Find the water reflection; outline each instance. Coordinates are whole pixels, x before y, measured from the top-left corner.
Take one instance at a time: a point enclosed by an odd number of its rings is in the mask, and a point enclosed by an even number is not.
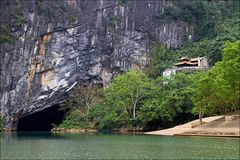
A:
[[[14,133],[1,133],[1,159],[32,159],[36,158],[41,159],[120,159],[176,159],[207,159],[212,158],[217,159],[239,159],[239,139],[206,138],[186,137],[172,137],[158,136],[136,135],[128,135],[106,134],[101,133],[93,134],[64,134],[45,132],[16,132]]]

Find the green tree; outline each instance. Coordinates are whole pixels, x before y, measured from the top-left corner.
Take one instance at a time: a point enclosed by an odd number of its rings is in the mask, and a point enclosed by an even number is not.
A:
[[[235,42],[227,42],[223,51],[223,60],[215,64],[208,72],[195,74],[193,76],[193,83],[190,87],[193,93],[192,100],[194,105],[193,112],[199,114],[199,119],[202,124],[202,118],[205,113],[212,114],[218,113],[223,114],[234,111],[239,110],[240,99],[239,98],[240,88],[239,90],[240,83],[239,79],[240,75],[239,73],[240,67],[240,40]]]
[[[68,100],[63,103],[61,109],[71,108],[70,109],[70,113],[63,122],[64,123],[60,126],[68,126],[66,125],[72,126],[76,125],[77,128],[77,126],[81,127],[83,126],[88,127],[88,122],[89,124],[92,118],[92,117],[91,113],[90,113],[94,106],[102,101],[103,91],[101,87],[95,86],[93,84],[90,84],[86,85],[80,85],[74,88],[71,92],[69,96]]]
[[[178,56],[178,52],[173,52],[173,50],[167,48],[167,47],[160,43],[156,43],[151,46],[150,53],[151,54],[150,63],[146,67],[144,70],[147,75],[152,78],[156,78],[161,75],[164,70],[169,67],[176,61]]]
[[[151,96],[150,96],[144,101],[144,105],[140,108],[139,116],[138,119],[143,122],[141,123],[145,126],[147,126],[151,121],[160,120],[169,122],[173,121],[175,117],[179,114],[183,112],[189,112],[191,106],[191,102],[190,97],[191,94],[187,88],[188,85],[191,84],[188,73],[178,73],[178,74],[174,76],[170,79],[167,79],[162,77],[158,77],[155,81],[154,89],[151,90]]]
[[[143,102],[149,95],[151,91],[152,85],[152,81],[141,71],[131,70],[116,77],[108,88],[104,92],[104,100],[100,103],[99,103],[91,110],[91,114],[97,122],[95,126],[99,129],[113,129],[126,128],[130,129],[131,127],[135,127],[137,124],[137,112],[143,103]]]
[[[194,74],[193,79],[193,84],[190,86],[193,93],[193,94],[191,98],[194,105],[192,111],[194,114],[198,114],[200,124],[203,124],[202,119],[204,115],[209,113],[211,107],[209,102],[210,102],[213,96],[214,88],[212,85],[213,79],[209,78],[205,72],[201,72],[203,73],[198,73]]]
[[[137,111],[145,98],[149,95],[151,90],[152,84],[151,80],[141,71],[130,70],[130,71],[116,77],[113,81],[109,88],[108,87],[106,96],[108,101],[110,101],[115,108],[122,110],[122,113],[128,113],[129,117],[131,117],[134,124],[135,126],[137,114],[136,116]]]
[[[225,86],[226,89],[228,87],[230,91],[224,96],[227,97],[230,99],[230,103],[232,103],[228,105],[231,106],[236,109],[235,110],[239,109],[240,101],[240,78],[239,80],[240,74],[239,72],[240,68],[240,40],[239,40],[235,42],[228,42],[226,43],[222,53],[223,55],[223,61],[219,62],[213,67],[212,71],[215,72],[219,71],[218,74],[219,79],[223,79],[225,81],[225,85],[217,85],[220,86]]]

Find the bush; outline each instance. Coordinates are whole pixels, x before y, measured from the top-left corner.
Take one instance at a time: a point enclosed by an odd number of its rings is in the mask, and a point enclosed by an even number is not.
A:
[[[60,128],[71,129],[88,128],[88,125],[86,121],[86,117],[81,111],[76,109],[77,110],[72,111],[66,118],[59,126],[56,127]]]
[[[15,38],[11,35],[10,26],[7,25],[9,24],[1,24],[0,29],[0,43],[8,42],[12,42],[14,39]]]
[[[14,39],[13,36],[9,35],[0,35],[0,43],[9,42],[10,42]]]
[[[15,15],[16,26],[19,28],[23,25],[24,22],[23,17],[22,15]]]
[[[111,130],[120,128],[120,120],[117,114],[115,113],[111,113],[107,115],[101,120],[102,121],[98,124],[97,129],[100,130]]]
[[[42,13],[47,12],[49,11],[49,7],[44,4],[42,3],[44,2],[36,1],[36,4],[38,11]]]

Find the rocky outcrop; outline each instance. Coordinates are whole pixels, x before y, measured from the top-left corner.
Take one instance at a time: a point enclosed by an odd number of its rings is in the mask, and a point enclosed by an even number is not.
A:
[[[192,35],[193,27],[187,23],[166,18],[164,19],[158,18],[164,11],[164,7],[172,2],[164,0],[150,0],[142,1],[134,0],[130,1],[126,0],[68,0],[54,1],[42,0],[20,1],[17,0],[13,1],[0,1],[1,9],[1,28],[0,33],[1,39],[0,66],[1,90],[0,95],[1,115],[5,121],[6,127],[10,129],[16,129],[19,118],[35,113],[58,103],[63,99],[65,94],[78,83],[88,80],[107,85],[115,74],[131,68],[142,68],[148,63],[149,53],[149,44],[153,42],[159,41],[170,47],[181,47],[185,34]]]

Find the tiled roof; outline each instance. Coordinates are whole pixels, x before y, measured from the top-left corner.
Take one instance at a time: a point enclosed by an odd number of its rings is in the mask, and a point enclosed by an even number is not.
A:
[[[189,61],[189,58],[187,57],[182,57],[178,60],[181,61],[185,60]]]
[[[187,64],[188,65],[198,65],[198,62],[194,62],[186,61],[181,61],[183,62],[179,62],[173,65],[175,65],[175,66]]]
[[[197,61],[203,59],[205,57],[196,57],[198,58],[193,58],[189,60],[191,61]]]

